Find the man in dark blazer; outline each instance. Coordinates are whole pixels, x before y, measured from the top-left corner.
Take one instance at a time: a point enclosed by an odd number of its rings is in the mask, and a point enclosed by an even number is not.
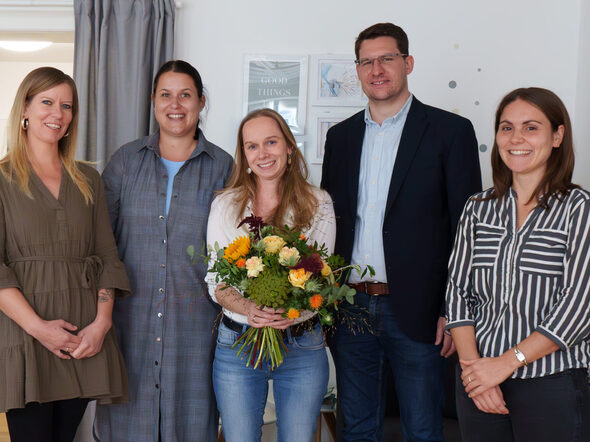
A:
[[[355,264],[375,266],[376,276],[361,278],[353,273],[349,281],[357,291],[355,306],[346,308],[342,315],[369,326],[360,332],[353,327],[340,324],[329,343],[336,364],[339,406],[343,414],[343,440],[381,440],[385,398],[383,366],[386,359],[392,369],[401,412],[402,428],[406,441],[443,441],[442,422],[444,358],[454,351],[451,338],[443,332],[445,324],[443,307],[448,261],[459,217],[469,196],[482,189],[476,137],[471,123],[460,116],[423,104],[408,91],[407,75],[413,71],[414,59],[408,52],[408,39],[403,29],[390,23],[380,23],[359,33],[355,46],[357,73],[369,102],[367,108],[331,128],[327,134],[321,186],[332,195],[337,221],[336,252]]]

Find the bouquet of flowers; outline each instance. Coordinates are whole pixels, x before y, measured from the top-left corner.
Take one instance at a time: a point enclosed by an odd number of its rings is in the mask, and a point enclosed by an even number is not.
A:
[[[322,325],[332,325],[334,320],[333,312],[338,309],[338,303],[345,301],[352,304],[354,300],[355,290],[340,282],[351,269],[355,269],[363,275],[368,271],[373,275],[373,269],[369,266],[363,270],[358,266],[346,266],[343,259],[339,255],[329,254],[324,244],[309,244],[300,231],[286,227],[281,228],[265,225],[261,219],[252,215],[243,220],[239,226],[248,223],[250,235],[237,237],[227,247],[222,248],[217,244],[208,247],[208,258],[215,252],[216,259],[209,271],[216,273],[216,283],[223,282],[228,287],[233,287],[258,305],[285,310],[284,316],[291,319],[298,319],[305,310],[318,313]],[[270,327],[255,328],[251,327],[237,339],[232,348],[239,346],[238,356],[248,359],[246,365],[258,368],[263,360],[267,360],[273,370],[283,362],[286,349],[281,331]]]

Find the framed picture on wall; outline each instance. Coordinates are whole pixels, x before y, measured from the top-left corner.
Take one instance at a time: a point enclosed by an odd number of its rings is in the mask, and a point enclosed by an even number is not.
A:
[[[365,106],[368,101],[362,90],[361,84],[358,78],[353,56],[327,54],[325,55],[313,55],[311,60],[310,101],[313,106]]]
[[[244,60],[244,82],[243,111],[244,115],[253,110],[266,107],[273,109],[284,117],[294,134],[304,134],[307,88],[308,56],[291,56],[245,55]]]
[[[325,141],[328,130],[334,125],[353,115],[361,109],[347,108],[345,109],[334,109],[314,110],[311,115],[311,125],[310,138],[313,151],[313,155],[309,159],[312,164],[321,164],[323,161]]]
[[[305,159],[305,141],[304,139],[305,137],[301,135],[297,135],[299,136],[295,136],[296,144],[301,153],[304,157]]]

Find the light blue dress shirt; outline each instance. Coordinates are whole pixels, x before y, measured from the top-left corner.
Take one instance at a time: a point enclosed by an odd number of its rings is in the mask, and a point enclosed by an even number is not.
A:
[[[363,266],[367,264],[373,266],[375,273],[374,277],[365,276],[362,281],[370,281],[387,282],[387,277],[382,232],[384,216],[391,178],[401,136],[412,100],[411,94],[405,104],[395,116],[387,119],[380,125],[371,119],[369,105],[365,110],[365,120],[366,126],[361,155],[355,235],[351,263]],[[353,271],[350,278],[350,282],[361,282],[360,276]]]
[[[160,158],[165,167],[168,173],[168,177],[166,193],[166,205],[165,212],[168,216],[172,194],[174,179],[180,168],[184,165],[185,161],[174,161],[168,160],[161,156]]]

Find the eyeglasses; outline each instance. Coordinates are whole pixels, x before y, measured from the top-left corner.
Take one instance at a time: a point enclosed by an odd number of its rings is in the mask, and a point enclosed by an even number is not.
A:
[[[368,58],[358,59],[354,62],[361,67],[360,68],[364,69],[368,69],[372,67],[376,60],[380,66],[387,66],[391,64],[400,56],[405,59],[409,54],[393,53],[391,54],[386,54],[376,57],[372,58]]]

